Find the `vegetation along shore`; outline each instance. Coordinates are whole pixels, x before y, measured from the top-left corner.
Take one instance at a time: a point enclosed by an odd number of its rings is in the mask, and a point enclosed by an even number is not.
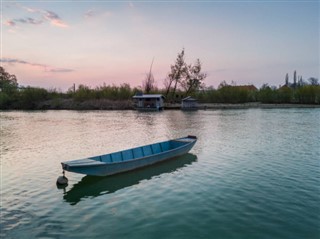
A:
[[[186,64],[184,60],[184,49],[178,55],[175,64],[171,65],[170,70],[167,77],[164,81],[164,88],[161,89],[156,86],[154,78],[152,74],[151,67],[143,82],[141,87],[132,87],[126,83],[119,85],[104,85],[93,88],[85,85],[73,86],[65,93],[55,89],[47,89],[29,86],[25,87],[19,85],[15,75],[10,74],[2,67],[0,67],[0,110],[43,110],[52,109],[56,110],[60,109],[73,110],[128,110],[133,109],[132,97],[137,93],[158,94],[162,94],[166,97],[165,109],[179,109],[181,100],[188,95],[198,100],[200,109],[229,109],[252,108],[277,108],[300,107],[320,107],[320,86],[317,78],[312,77],[307,80],[305,80],[294,71],[293,78],[293,83],[290,83],[288,74],[286,74],[283,85],[277,87],[264,84],[259,90],[253,85],[243,85],[239,86],[234,83],[228,84],[225,81],[221,82],[217,89],[205,86],[204,81],[206,74],[201,72],[201,63],[198,58],[194,64]]]

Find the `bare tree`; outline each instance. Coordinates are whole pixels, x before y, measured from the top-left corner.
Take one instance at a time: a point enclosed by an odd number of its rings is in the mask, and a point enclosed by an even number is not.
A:
[[[163,81],[164,86],[166,91],[166,96],[167,96],[170,90],[172,83],[172,79],[167,76]]]
[[[155,89],[155,82],[154,77],[152,73],[152,68],[154,60],[154,58],[153,58],[150,68],[149,72],[150,73],[146,74],[146,77],[143,83],[143,86],[144,92],[148,94],[149,93],[153,90]]]

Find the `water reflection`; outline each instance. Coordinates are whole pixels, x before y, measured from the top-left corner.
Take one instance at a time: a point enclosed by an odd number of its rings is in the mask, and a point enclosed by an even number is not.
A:
[[[84,177],[68,191],[64,195],[64,200],[72,205],[74,205],[81,201],[82,198],[95,197],[110,193],[116,192],[118,190],[137,184],[143,180],[148,180],[158,175],[165,173],[170,173],[175,171],[180,168],[184,167],[191,164],[197,160],[196,156],[192,154],[186,154],[186,155],[170,160],[148,167],[125,173],[112,176],[103,177],[87,176]]]
[[[149,126],[153,126],[155,123],[155,115],[162,113],[162,112],[155,111],[149,112],[143,112],[137,111],[135,115],[135,120],[142,123],[143,124]]]

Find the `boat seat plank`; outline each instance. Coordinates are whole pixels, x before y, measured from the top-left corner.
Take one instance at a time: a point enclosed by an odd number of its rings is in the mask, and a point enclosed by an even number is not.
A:
[[[167,151],[171,149],[170,144],[169,142],[162,142],[161,145],[163,151]]]
[[[143,152],[141,147],[136,148],[132,149],[133,151],[134,158],[140,158],[144,156]]]
[[[160,145],[161,144],[156,143],[158,144],[155,144],[151,145],[153,153],[156,154],[163,152],[162,151]]]
[[[101,160],[102,162],[111,163],[112,162],[110,154],[105,154],[107,155],[103,155],[101,156]]]
[[[152,151],[151,146],[149,145],[145,146],[142,147],[144,155],[144,156],[148,156],[153,154]]]
[[[160,146],[161,152],[163,152],[162,144],[160,143],[157,144]]]
[[[133,159],[134,155],[133,157],[133,153],[131,149],[130,150],[126,150],[122,152],[123,160],[123,161],[127,161],[128,160]]]
[[[112,158],[112,162],[122,162],[122,156],[121,152],[116,152],[111,154]]]

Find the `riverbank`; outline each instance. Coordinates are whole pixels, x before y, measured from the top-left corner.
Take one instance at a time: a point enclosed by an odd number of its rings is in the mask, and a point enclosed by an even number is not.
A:
[[[64,99],[58,98],[55,99],[44,101],[34,104],[32,108],[27,108],[21,107],[10,109],[8,110],[134,110],[134,106],[132,100],[119,100],[115,101],[106,99],[100,99],[81,101],[77,101],[73,99]],[[206,110],[229,109],[241,109],[260,108],[264,109],[281,108],[320,108],[320,104],[268,104],[257,102],[252,102],[248,103],[237,104],[219,103],[198,103],[198,110]],[[180,110],[182,105],[178,104],[170,104],[166,103],[164,109],[167,110]]]
[[[266,109],[281,108],[320,108],[320,105],[312,104],[269,104],[257,102],[252,102],[248,103],[237,104],[217,103],[202,103],[198,104],[198,108],[199,110],[203,110],[212,109],[212,110],[217,109],[239,109],[260,108]],[[165,106],[165,109],[180,109],[180,104],[171,104]]]
[[[117,100],[117,101],[105,99],[95,99],[83,101],[78,101],[71,99],[62,99],[59,98],[55,99],[42,102],[35,106],[37,110],[93,110],[132,110],[134,109],[133,104],[131,100]]]

